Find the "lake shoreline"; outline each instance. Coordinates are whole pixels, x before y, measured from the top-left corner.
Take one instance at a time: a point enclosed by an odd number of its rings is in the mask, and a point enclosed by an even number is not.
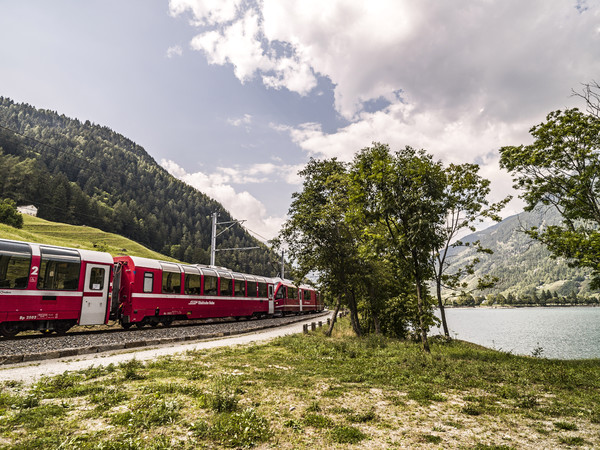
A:
[[[600,307],[600,304],[548,304],[544,305],[536,304],[529,305],[486,305],[470,306],[462,305],[458,306],[450,305],[444,305],[444,309],[511,309],[534,308],[577,308]],[[435,308],[439,310],[438,306]]]
[[[536,355],[545,358],[565,360],[583,360],[600,358],[600,347],[594,344],[600,340],[600,308],[593,306],[575,306],[547,307],[532,306],[514,307],[453,307],[445,310],[449,331],[452,338],[463,340],[489,348],[526,356]],[[432,334],[443,333],[439,326],[431,329]],[[435,313],[439,319],[440,313],[438,309]]]

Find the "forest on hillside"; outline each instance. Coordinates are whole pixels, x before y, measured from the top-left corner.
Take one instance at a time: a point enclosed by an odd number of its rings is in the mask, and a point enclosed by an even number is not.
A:
[[[541,207],[531,211],[512,216],[489,228],[464,237],[463,242],[480,242],[482,246],[491,249],[493,253],[477,255],[480,260],[472,275],[468,275],[463,279],[469,286],[468,293],[447,292],[447,303],[457,305],[497,304],[501,305],[526,304],[547,304],[596,303],[598,291],[591,288],[591,271],[587,268],[570,265],[564,258],[553,258],[549,250],[540,243],[534,241],[524,233],[523,229],[537,227],[542,229],[560,223],[561,217],[555,208]],[[470,247],[458,247],[452,250],[450,258],[450,270],[455,270],[475,256]],[[495,285],[483,291],[476,290],[477,278],[489,274],[497,278]]]
[[[32,204],[39,208],[38,216],[45,219],[78,225],[88,225],[125,236],[164,254],[185,262],[208,264],[212,213],[218,212],[220,221],[232,220],[231,214],[219,203],[169,174],[139,145],[106,127],[66,117],[53,111],[37,109],[29,105],[16,103],[8,98],[0,97],[0,198],[9,198],[20,204]],[[239,227],[233,227],[219,238],[218,246],[222,248],[259,246],[257,250],[221,253],[216,263],[243,272],[274,276],[278,273],[278,258],[270,249]]]

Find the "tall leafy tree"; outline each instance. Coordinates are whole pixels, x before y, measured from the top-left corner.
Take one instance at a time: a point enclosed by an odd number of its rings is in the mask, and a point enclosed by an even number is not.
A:
[[[548,205],[556,208],[562,216],[563,220],[562,224],[538,229],[533,227],[526,231],[531,237],[545,244],[554,255],[570,259],[574,265],[591,268],[593,272],[593,287],[600,288],[600,118],[592,114],[586,114],[576,109],[551,112],[544,122],[529,130],[535,141],[529,145],[501,147],[501,166],[513,174],[515,187],[522,190],[521,196],[527,203],[526,210],[531,210],[538,205]]]
[[[358,314],[356,282],[358,270],[357,240],[352,228],[346,220],[348,209],[348,186],[349,182],[346,165],[335,158],[321,161],[312,159],[299,174],[303,179],[303,188],[301,192],[293,194],[293,199],[288,213],[289,218],[280,232],[280,240],[287,244],[290,257],[297,262],[299,274],[304,275],[314,270],[318,272],[325,291],[342,294],[338,299],[350,308],[352,325],[356,334],[360,336],[363,332]]]
[[[433,161],[432,157],[423,150],[416,150],[408,146],[392,154],[387,144],[374,143],[372,147],[363,149],[354,159],[352,175],[354,185],[353,200],[358,206],[357,210],[364,216],[364,223],[383,225],[389,239],[388,248],[391,255],[397,262],[397,267],[405,267],[414,284],[417,307],[417,326],[424,350],[429,352],[427,333],[430,317],[426,284],[434,276],[430,258],[433,251],[441,245],[442,237],[440,226],[445,215],[444,191],[445,185],[445,176],[441,163]]]
[[[446,181],[444,196],[446,212],[445,225],[441,228],[442,236],[441,245],[433,250],[432,256],[434,267],[434,277],[439,308],[444,334],[449,337],[442,292],[443,288],[454,290],[467,288],[461,281],[465,275],[474,273],[474,268],[480,260],[475,256],[470,262],[452,273],[448,272],[449,262],[449,249],[464,246],[472,247],[477,252],[492,253],[492,250],[482,247],[479,241],[465,243],[457,239],[464,230],[476,231],[475,224],[486,219],[500,221],[499,212],[511,198],[510,196],[497,203],[490,204],[487,198],[490,192],[490,181],[479,175],[479,165],[466,163],[461,165],[451,164],[445,169]],[[478,289],[490,287],[494,280],[488,276],[478,280]]]

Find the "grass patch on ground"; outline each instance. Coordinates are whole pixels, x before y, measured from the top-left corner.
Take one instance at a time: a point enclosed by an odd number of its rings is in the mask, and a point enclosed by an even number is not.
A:
[[[423,354],[418,344],[374,336],[357,339],[350,334],[348,322],[340,321],[332,338],[326,338],[321,332],[283,337],[264,345],[194,351],[145,363],[134,360],[115,366],[97,367],[44,379],[32,386],[8,382],[0,386],[0,448],[137,449],[251,448],[345,448],[351,446],[383,448],[440,447],[481,448],[565,448],[571,446],[600,446],[600,360],[561,361],[511,355],[462,342],[431,339],[432,354]]]

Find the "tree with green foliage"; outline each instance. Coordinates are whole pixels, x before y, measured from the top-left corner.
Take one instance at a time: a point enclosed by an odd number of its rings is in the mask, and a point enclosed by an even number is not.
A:
[[[279,241],[287,244],[289,256],[296,262],[300,279],[311,271],[317,271],[324,290],[337,296],[336,303],[347,305],[350,310],[353,330],[359,337],[363,333],[358,313],[356,281],[359,267],[357,243],[353,228],[347,223],[349,181],[345,164],[334,158],[322,161],[311,159],[306,166],[299,174],[304,181],[302,191],[294,194],[288,214],[289,218],[280,230]]]
[[[439,247],[433,249],[432,256],[434,267],[434,277],[439,309],[444,333],[446,337],[450,336],[447,324],[442,293],[443,288],[453,290],[466,289],[466,284],[461,281],[465,275],[474,274],[474,268],[480,260],[476,257],[472,258],[470,262],[452,273],[448,273],[449,259],[449,249],[462,246],[470,247],[479,253],[493,253],[490,249],[483,247],[479,241],[471,242],[464,242],[457,240],[457,236],[465,230],[476,231],[475,224],[489,218],[499,223],[501,219],[498,213],[512,197],[507,197],[501,201],[490,205],[487,197],[490,191],[490,181],[479,175],[479,166],[475,164],[451,164],[445,169],[446,183],[444,194],[446,213],[445,225],[441,229],[443,238]],[[492,277],[486,276],[478,280],[477,291],[490,287],[495,281]]]
[[[23,227],[23,218],[21,214],[17,211],[16,204],[12,199],[5,199],[2,201],[0,201],[0,223],[6,224],[19,229]]]
[[[501,166],[511,172],[516,183],[515,187],[523,191],[521,196],[527,203],[526,210],[531,210],[540,204],[556,208],[563,217],[562,224],[549,226],[540,229],[533,227],[525,231],[528,235],[546,245],[555,257],[563,257],[569,259],[573,265],[592,268],[593,274],[592,287],[600,288],[600,118],[591,114],[586,114],[576,109],[551,112],[545,122],[533,127],[530,131],[535,140],[531,145],[509,146],[501,148]]]
[[[352,202],[357,205],[353,210],[362,216],[361,221],[365,224],[371,224],[370,230],[379,225],[385,230],[388,241],[388,252],[398,268],[406,269],[403,274],[410,276],[414,284],[417,307],[417,329],[424,351],[429,352],[427,334],[432,318],[431,304],[427,291],[426,282],[432,279],[433,273],[430,257],[434,249],[441,245],[441,233],[440,226],[445,215],[444,189],[446,180],[441,162],[436,162],[423,150],[416,150],[408,146],[392,154],[387,144],[374,143],[372,147],[363,149],[355,157],[351,174],[354,186]]]

